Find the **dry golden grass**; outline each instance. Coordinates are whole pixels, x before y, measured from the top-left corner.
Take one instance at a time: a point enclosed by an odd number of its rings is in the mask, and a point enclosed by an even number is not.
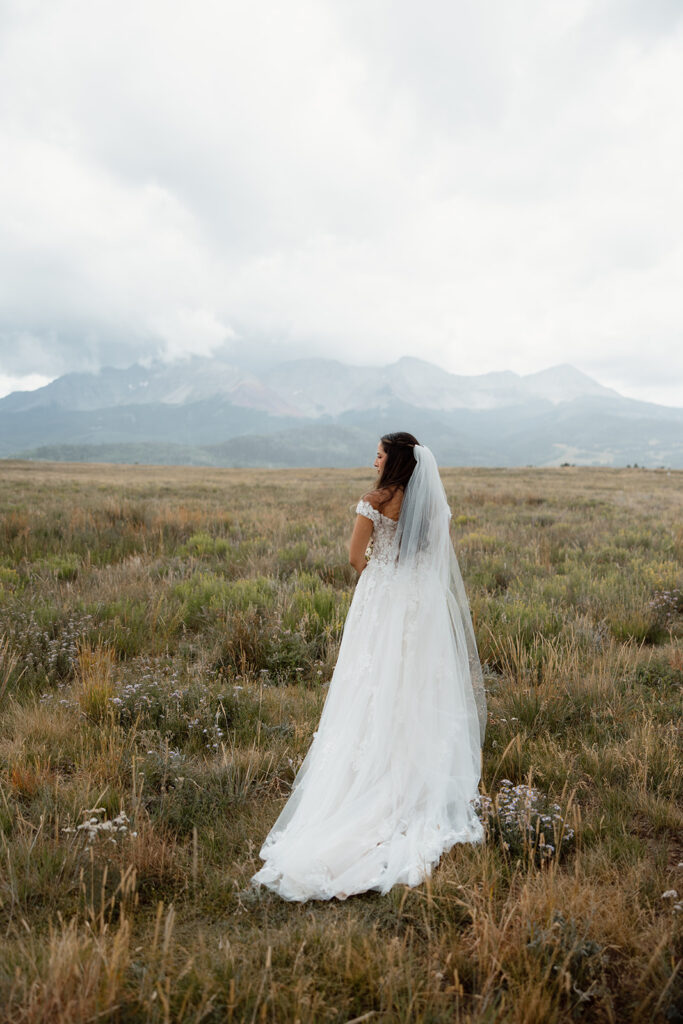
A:
[[[188,469],[0,463],[0,748],[0,1020],[11,1022],[141,1021],[446,1021],[539,1024],[564,1020],[670,1022],[683,1019],[683,767],[680,730],[683,681],[683,474],[663,471],[583,469],[535,470],[448,469],[442,473],[453,511],[453,529],[486,672],[490,712],[481,791],[498,800],[505,777],[556,802],[575,839],[563,845],[554,826],[555,855],[540,860],[534,836],[516,844],[499,815],[487,844],[450,850],[423,887],[297,906],[249,889],[262,841],[280,809],[319,719],[354,581],[345,553],[356,501],[372,482],[371,471]]]

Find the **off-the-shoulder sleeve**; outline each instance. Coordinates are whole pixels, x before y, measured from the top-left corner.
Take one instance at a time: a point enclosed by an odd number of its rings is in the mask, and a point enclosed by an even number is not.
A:
[[[356,508],[356,513],[370,519],[375,524],[379,521],[380,513],[376,510],[373,507],[368,501],[361,499]]]

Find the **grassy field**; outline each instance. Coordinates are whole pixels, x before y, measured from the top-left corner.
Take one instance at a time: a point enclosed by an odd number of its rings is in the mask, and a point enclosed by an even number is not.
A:
[[[489,830],[485,845],[454,847],[424,886],[324,903],[290,904],[248,885],[262,841],[282,805],[320,716],[355,578],[346,551],[357,499],[373,482],[373,470],[270,471],[62,465],[0,462],[0,1021],[332,1021],[510,1022],[683,1020],[683,763],[680,740],[683,673],[683,473],[632,469],[445,470],[443,476],[453,512],[453,537],[469,595],[486,679],[490,714],[483,760],[482,812]]]

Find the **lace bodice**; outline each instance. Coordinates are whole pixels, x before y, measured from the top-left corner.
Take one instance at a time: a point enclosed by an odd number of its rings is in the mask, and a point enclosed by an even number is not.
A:
[[[377,565],[390,565],[394,560],[392,553],[392,546],[397,525],[397,521],[385,516],[373,507],[368,501],[361,499],[356,508],[356,513],[370,519],[374,525],[372,544],[372,554],[371,563]]]

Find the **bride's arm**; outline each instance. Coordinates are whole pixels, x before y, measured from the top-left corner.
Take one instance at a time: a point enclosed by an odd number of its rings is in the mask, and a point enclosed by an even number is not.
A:
[[[349,559],[350,563],[357,571],[360,574],[366,566],[365,552],[371,537],[374,527],[372,520],[362,515],[357,514],[349,547]]]

